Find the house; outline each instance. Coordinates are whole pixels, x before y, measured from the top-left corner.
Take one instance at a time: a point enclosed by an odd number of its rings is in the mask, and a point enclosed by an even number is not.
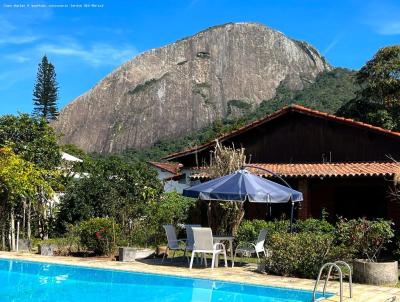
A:
[[[77,179],[82,177],[83,175],[87,176],[87,173],[77,173],[73,171],[73,167],[75,163],[81,163],[84,161],[70,154],[65,152],[61,152],[61,165],[57,168],[62,171],[65,176],[69,175]],[[48,200],[49,208],[48,207],[49,213],[50,216],[54,206],[60,204],[60,199],[66,194],[63,192],[54,192],[53,196]]]
[[[159,162],[149,161],[148,164],[153,167],[157,171],[158,175],[158,179],[161,180],[164,186],[164,191],[167,192],[175,191],[182,194],[183,189],[189,187],[191,182],[190,178],[190,173],[187,169],[183,169],[183,165],[178,163],[170,162]]]
[[[400,206],[391,200],[389,192],[393,185],[393,179],[400,166],[391,159],[400,159],[400,133],[296,105],[291,105],[218,138],[219,142],[225,145],[245,148],[247,156],[251,163],[253,172],[267,178],[274,178],[272,174],[257,168],[264,168],[281,176],[294,188],[303,192],[304,200],[297,212],[298,218],[320,217],[323,210],[328,212],[332,220],[341,215],[350,218],[364,216],[368,218],[389,218],[400,224]],[[215,140],[190,149],[168,155],[165,160],[182,164],[185,169],[191,170],[190,180],[204,181],[210,178],[201,167],[209,163]],[[252,218],[265,218],[265,210],[262,205],[248,205],[248,216]],[[276,216],[287,212],[288,208],[275,210]]]
[[[70,162],[83,162],[83,160],[76,157],[72,155],[65,152],[61,152],[61,157],[63,161]]]

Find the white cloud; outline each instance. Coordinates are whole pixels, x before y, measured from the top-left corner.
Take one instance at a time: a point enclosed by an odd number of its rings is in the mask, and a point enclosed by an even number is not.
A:
[[[5,16],[0,16],[0,46],[4,47],[8,45],[19,45],[31,43],[38,40],[40,37],[30,32],[29,27],[24,27],[18,28],[15,24],[10,21],[10,18],[6,18]]]
[[[379,34],[386,35],[399,35],[400,33],[400,21],[393,21],[391,22],[383,22],[383,23],[378,25],[377,27],[377,31]]]
[[[328,45],[323,51],[324,56],[325,55],[329,52],[341,41],[342,37],[343,36],[339,35],[335,37]]]
[[[69,36],[50,35],[48,31],[44,30],[42,23],[49,20],[53,17],[51,10],[42,11],[41,9],[40,14],[36,11],[18,12],[18,14],[13,11],[8,11],[0,15],[0,53],[2,60],[0,60],[0,91],[5,91],[9,89],[16,89],[23,81],[31,80],[37,69],[37,65],[42,55],[46,54],[51,55],[51,60],[57,61],[57,72],[60,73],[68,72],[68,69],[75,69],[79,66],[86,65],[86,70],[103,66],[108,66],[115,67],[137,54],[136,48],[132,44],[117,42],[125,39],[125,34],[122,30],[114,28],[109,29],[105,27],[98,30],[103,31],[108,30],[113,32],[107,32],[103,36],[105,40],[101,39],[97,40],[88,40],[88,33],[96,30],[97,26],[90,26],[90,30],[84,31],[84,28],[80,28],[85,34],[80,36],[81,30],[75,32]]]
[[[32,76],[36,70],[38,61],[37,61],[43,54],[51,55],[51,58],[57,57],[62,60],[70,58],[75,62],[68,64],[61,68],[74,68],[83,64],[93,68],[105,66],[115,67],[131,58],[138,53],[136,48],[128,44],[119,45],[116,47],[109,42],[105,43],[93,42],[86,46],[82,43],[78,43],[74,38],[68,37],[58,37],[57,41],[45,44],[43,43],[28,45],[20,48],[21,50],[17,52],[13,52],[3,53],[0,69],[5,70],[4,66],[9,66],[6,64],[12,64],[12,68],[6,71],[0,72],[0,91],[8,89],[12,87]]]
[[[53,44],[43,44],[38,46],[38,51],[42,53],[57,55],[67,57],[73,57],[78,58],[93,66],[115,65],[123,62],[131,58],[137,54],[137,50],[132,45],[125,45],[117,47],[106,43],[95,43],[87,47],[85,47],[78,43],[70,41],[69,43]]]
[[[31,60],[32,59],[24,55],[18,54],[9,54],[4,56],[5,58],[5,59],[13,61],[19,63],[25,63]]]
[[[39,38],[38,36],[28,35],[19,36],[5,35],[0,35],[0,45],[18,45],[31,43],[38,40]]]
[[[12,31],[16,29],[16,27],[15,26],[11,24],[12,23],[3,16],[0,16],[0,33],[3,33]]]
[[[30,78],[31,74],[31,70],[30,67],[26,66],[18,65],[22,67],[18,68],[15,68],[11,70],[5,71],[0,73],[0,91],[5,90],[16,85],[18,83],[25,80]]]
[[[71,36],[63,36],[57,35],[47,36],[45,31],[41,31],[41,25],[40,24],[53,18],[53,12],[50,8],[39,11],[35,10],[27,10],[21,11],[7,10],[4,14],[0,15],[0,51],[5,59],[11,62],[22,63],[46,54],[68,58],[77,58],[78,64],[85,63],[93,67],[118,65],[137,54],[136,48],[128,43],[122,43],[117,41],[124,40],[125,29],[111,27],[90,25],[82,28]],[[108,39],[92,40],[87,40],[88,34],[94,31],[108,33],[103,35]],[[85,32],[84,36],[79,35],[80,32]],[[40,36],[36,33],[40,31]],[[117,40],[114,36],[118,36]]]
[[[388,0],[372,0],[366,4],[364,8],[364,13],[362,16],[362,20],[361,22],[371,27],[374,32],[381,35],[400,35],[400,7],[398,1]]]
[[[30,44],[42,38],[36,34],[32,32],[31,24],[27,20],[30,18],[23,18],[20,16],[14,16],[5,14],[0,16],[0,47],[4,48],[8,46],[19,45]]]

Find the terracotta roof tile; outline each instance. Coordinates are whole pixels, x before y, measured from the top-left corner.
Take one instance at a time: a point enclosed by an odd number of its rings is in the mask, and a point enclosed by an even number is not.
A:
[[[173,174],[176,176],[180,175],[180,169],[183,165],[179,163],[175,163],[171,162],[168,163],[164,162],[155,162],[149,161],[148,163],[160,169],[164,170]]]
[[[266,169],[275,173],[283,177],[292,178],[331,177],[335,177],[370,176],[394,176],[394,174],[400,172],[400,164],[393,162],[358,162],[356,163],[308,163],[286,164],[266,164],[268,163],[251,164],[249,170],[258,175],[265,177],[272,177],[272,174],[257,168],[258,167]],[[210,179],[210,177],[203,167],[196,173],[191,176],[192,179]]]
[[[340,117],[328,113],[315,110],[299,105],[292,104],[294,105],[287,106],[273,113],[251,123],[243,126],[235,130],[225,134],[217,138],[221,142],[237,135],[251,129],[263,124],[289,112],[297,112],[317,117],[340,122],[353,126],[372,130],[383,134],[392,136],[396,137],[400,139],[400,132],[391,131],[380,127],[357,121],[348,118]],[[213,140],[208,142],[192,148],[183,151],[170,154],[163,159],[169,160],[188,154],[200,151],[215,144],[215,140]]]

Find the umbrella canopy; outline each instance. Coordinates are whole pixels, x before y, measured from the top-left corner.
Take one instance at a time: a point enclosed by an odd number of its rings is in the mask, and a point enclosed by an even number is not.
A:
[[[204,200],[226,200],[243,202],[247,200],[250,202],[263,203],[286,203],[290,200],[293,202],[298,202],[303,200],[303,196],[301,192],[292,189],[268,180],[253,174],[246,170],[240,170],[231,174],[214,179],[188,188],[183,190],[183,195],[189,197],[198,198]]]

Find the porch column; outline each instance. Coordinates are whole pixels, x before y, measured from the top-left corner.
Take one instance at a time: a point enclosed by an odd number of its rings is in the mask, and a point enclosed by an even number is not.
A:
[[[308,179],[304,178],[299,180],[298,186],[298,190],[303,193],[303,200],[301,203],[301,208],[298,213],[298,218],[304,220],[310,217],[311,217],[311,207],[309,191],[309,186]]]

